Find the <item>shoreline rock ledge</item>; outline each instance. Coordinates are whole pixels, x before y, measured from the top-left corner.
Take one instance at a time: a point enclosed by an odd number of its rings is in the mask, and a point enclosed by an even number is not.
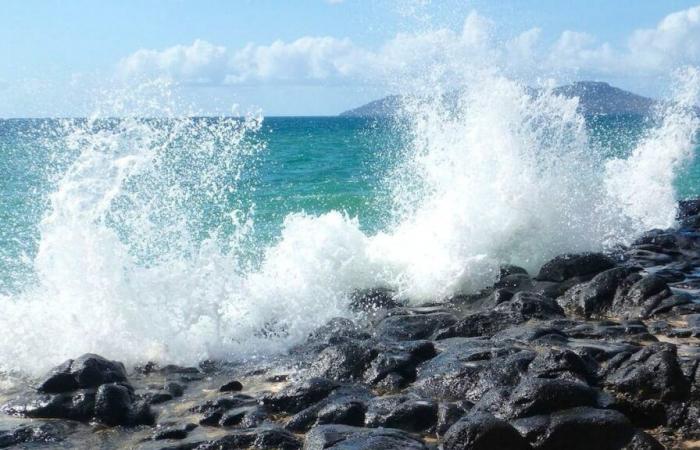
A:
[[[407,305],[390,290],[382,287],[354,293],[350,299],[355,318],[336,318],[317,330],[287,354],[248,362],[203,361],[198,367],[162,366],[151,363],[129,370],[121,363],[90,353],[58,365],[32,388],[6,394],[0,422],[0,448],[122,448],[188,450],[196,449],[417,450],[557,450],[646,450],[700,447],[700,200],[681,202],[677,229],[651,230],[612,254],[592,253],[561,255],[547,262],[535,276],[516,266],[503,266],[499,282],[477,294],[456,296],[415,307]]]

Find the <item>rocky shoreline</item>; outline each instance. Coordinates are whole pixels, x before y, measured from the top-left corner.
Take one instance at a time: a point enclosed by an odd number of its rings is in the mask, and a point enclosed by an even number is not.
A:
[[[651,231],[615,253],[562,255],[545,264],[535,276],[516,266],[502,267],[500,281],[481,293],[408,308],[388,290],[376,289],[355,293],[351,301],[357,320],[338,318],[325,325],[287,355],[241,364],[206,361],[195,367],[145,365],[128,371],[122,363],[87,354],[61,364],[34,385],[1,394],[0,447],[22,448],[257,449],[477,449],[627,449],[700,448],[700,202],[681,201],[678,229]]]

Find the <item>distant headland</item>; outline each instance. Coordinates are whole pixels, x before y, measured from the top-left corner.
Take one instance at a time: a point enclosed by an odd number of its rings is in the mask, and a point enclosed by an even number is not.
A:
[[[647,115],[657,104],[657,100],[646,97],[612,86],[606,82],[588,81],[580,81],[554,88],[554,93],[570,97],[578,97],[580,110],[585,114],[597,115],[620,114],[632,114]],[[340,116],[349,117],[386,117],[394,115],[400,109],[401,95],[391,95],[341,113]]]

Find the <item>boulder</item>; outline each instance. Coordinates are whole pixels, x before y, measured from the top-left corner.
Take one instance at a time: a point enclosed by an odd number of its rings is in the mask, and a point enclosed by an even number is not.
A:
[[[72,391],[81,388],[96,388],[105,383],[122,382],[127,382],[126,370],[124,366],[121,362],[108,360],[96,354],[85,354],[74,360],[69,360],[54,368],[44,381],[39,385],[38,390],[45,393],[59,393]]]
[[[303,381],[291,384],[280,391],[275,393],[269,394],[263,397],[263,403],[275,411],[283,411],[291,413],[296,413],[327,397],[332,391],[336,389],[339,385],[332,381],[325,378],[314,377]]]
[[[430,337],[433,333],[440,329],[448,327],[457,322],[456,318],[453,314],[445,312],[433,312],[435,313],[421,314],[393,315],[385,318],[377,325],[375,330],[377,337],[388,340],[405,341],[425,339]]]
[[[339,387],[323,399],[294,414],[286,423],[285,428],[294,432],[305,432],[318,423],[343,423],[347,424],[364,423],[366,405],[373,397],[372,391],[362,386],[350,385]]]
[[[604,378],[604,384],[607,388],[636,400],[654,399],[666,402],[687,400],[690,392],[690,382],[683,373],[678,360],[676,347],[672,344],[662,343],[655,343],[641,349],[633,354],[627,353],[621,354],[609,363]]]
[[[618,288],[631,273],[630,269],[622,267],[617,267],[602,272],[595,276],[591,281],[577,285],[568,290],[565,294],[557,299],[557,301],[567,314],[576,317],[587,319],[592,317],[605,315],[611,308]]]
[[[196,428],[198,426],[192,423],[180,424],[174,424],[160,424],[155,430],[152,437],[153,440],[159,440],[170,439],[179,440],[187,438],[189,432]]]
[[[536,278],[542,281],[546,281],[561,282],[573,277],[582,276],[592,276],[615,266],[615,261],[610,257],[601,253],[582,253],[580,254],[567,254],[556,257],[543,265]]]
[[[559,379],[525,378],[518,385],[509,396],[493,395],[486,395],[475,405],[475,409],[488,411],[501,418],[508,419],[547,414],[561,410],[579,406],[597,406],[598,391],[581,382]]]
[[[319,425],[307,433],[304,444],[304,450],[392,450],[428,450],[423,442],[409,434],[400,430],[385,428],[373,429],[353,427],[344,425]]]
[[[624,447],[632,438],[635,432],[634,428],[627,418],[617,411],[598,409],[587,407],[579,407],[556,412],[550,415],[533,416],[514,420],[512,424],[536,450],[557,450],[561,449],[574,450],[618,450]]]
[[[205,450],[244,449],[248,448],[278,450],[296,450],[301,448],[302,443],[296,436],[281,428],[274,426],[264,426],[256,428],[244,429],[235,430],[224,436],[211,441],[196,443],[186,448],[190,449]]]
[[[369,403],[365,417],[365,425],[368,427],[374,427],[395,428],[413,432],[419,432],[427,430],[433,427],[437,421],[437,406],[435,401],[423,399],[413,394],[397,395],[378,397],[374,399]]]
[[[94,415],[97,420],[107,425],[113,426],[127,424],[129,421],[129,416],[131,412],[133,400],[132,395],[126,387],[116,383],[104,384],[98,388],[96,395]]]
[[[24,444],[31,444],[33,448],[41,448],[47,444],[55,444],[64,441],[65,437],[72,432],[74,427],[69,424],[49,422],[41,424],[26,424],[10,430],[0,430],[0,448],[5,448],[18,446]]]
[[[416,367],[424,361],[434,357],[437,353],[433,343],[429,341],[405,341],[394,343],[386,344],[375,347],[378,354],[372,361],[364,373],[364,380],[371,384],[376,384],[381,382],[391,375],[397,378],[399,388],[403,387],[409,382],[415,380],[416,374]]]
[[[374,311],[380,309],[389,309],[401,306],[401,303],[394,298],[396,294],[393,290],[385,288],[370,288],[353,292],[350,297],[350,309],[354,311]]]
[[[235,380],[231,380],[220,387],[219,390],[220,392],[224,392],[241,391],[243,388],[242,384],[239,381]]]
[[[531,448],[527,441],[519,434],[517,430],[506,422],[486,413],[470,413],[451,426],[445,434],[443,440],[443,450],[526,450]]]
[[[310,369],[310,373],[318,377],[322,377],[334,380],[350,380],[361,377],[363,373],[373,359],[377,356],[377,352],[363,341],[357,341],[353,340],[335,345],[331,345],[320,352]]]

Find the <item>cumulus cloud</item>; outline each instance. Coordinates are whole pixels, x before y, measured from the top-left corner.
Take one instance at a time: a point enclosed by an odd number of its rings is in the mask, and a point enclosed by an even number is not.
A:
[[[623,74],[633,71],[652,73],[666,72],[679,65],[700,63],[700,6],[667,15],[654,28],[634,30],[620,47],[598,40],[594,35],[580,31],[566,30],[554,41],[542,42],[542,29],[533,28],[504,40],[494,40],[494,22],[474,12],[469,13],[460,30],[445,28],[416,33],[400,33],[376,48],[361,47],[348,38],[306,36],[290,42],[278,41],[264,45],[251,43],[241,48],[229,48],[198,39],[189,45],[177,45],[163,50],[141,49],[123,59],[119,64],[119,71],[126,76],[164,76],[183,83],[208,84],[355,82],[381,82],[394,78],[405,78],[437,68],[445,72],[462,70],[466,67],[487,63],[509,70],[532,69],[562,71],[583,71],[593,74]]]
[[[653,29],[643,29],[635,31],[630,38],[628,44],[628,50],[630,62],[635,62],[638,67],[647,70],[656,70],[660,68],[683,64],[693,64],[700,61],[700,5],[686,10],[673,13],[667,16]]]
[[[179,81],[194,83],[218,83],[223,81],[226,77],[229,64],[228,50],[222,46],[217,46],[203,40],[196,40],[190,45],[177,45],[166,49],[162,51],[142,49],[125,58],[120,62],[119,67],[122,74],[129,76],[166,76]]]
[[[446,28],[420,33],[400,33],[376,49],[371,49],[360,47],[347,38],[342,39],[331,37],[303,37],[291,42],[276,41],[268,45],[249,44],[239,49],[231,49],[201,40],[196,40],[190,45],[177,45],[163,50],[141,49],[123,59],[119,64],[121,75],[138,77],[163,76],[180,82],[193,84],[206,83],[236,84],[262,82],[302,83],[310,81],[358,80],[375,81],[412,72],[418,72],[428,65],[447,60],[475,60],[478,53],[481,60],[487,50],[492,23],[474,12],[468,15],[460,33]]]

